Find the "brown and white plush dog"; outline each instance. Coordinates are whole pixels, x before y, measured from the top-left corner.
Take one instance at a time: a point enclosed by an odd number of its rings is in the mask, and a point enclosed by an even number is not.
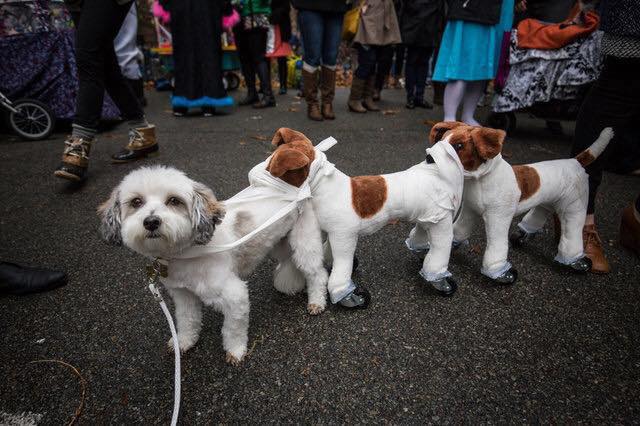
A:
[[[560,219],[562,232],[555,260],[579,272],[586,272],[591,266],[583,251],[582,230],[585,220],[588,197],[588,176],[583,169],[602,153],[613,136],[613,131],[609,128],[604,129],[598,139],[586,150],[573,159],[546,161],[526,165],[512,166],[505,161],[500,154],[505,135],[504,131],[471,126],[458,122],[443,122],[435,125],[430,132],[430,142],[444,141],[455,148],[465,169],[465,179],[462,212],[454,227],[454,242],[460,243],[468,239],[481,217],[484,221],[487,241],[481,272],[486,276],[500,283],[513,283],[517,278],[517,273],[507,260],[508,251],[509,227],[514,216],[528,212],[519,225],[521,233],[517,238],[523,242],[542,228],[550,212],[555,212]],[[496,136],[489,138],[478,136],[489,132]]]
[[[448,265],[452,240],[452,223],[461,201],[463,178],[462,166],[454,149],[444,142],[427,149],[428,159],[404,171],[387,175],[350,177],[336,169],[323,175],[311,188],[313,206],[321,228],[327,235],[331,251],[332,265],[328,288],[332,302],[349,308],[366,307],[370,297],[364,289],[357,287],[351,280],[354,255],[359,235],[372,233],[386,225],[389,221],[398,219],[417,223],[420,228],[427,229],[432,237],[431,250],[425,258],[421,274],[440,294],[450,295],[455,292],[456,284],[448,270]],[[287,145],[292,144],[286,138],[282,140]]]

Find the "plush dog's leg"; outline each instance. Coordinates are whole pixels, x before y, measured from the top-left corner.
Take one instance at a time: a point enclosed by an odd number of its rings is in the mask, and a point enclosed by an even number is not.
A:
[[[323,264],[323,247],[320,227],[311,203],[309,201],[305,206],[289,234],[289,243],[293,252],[292,257],[295,264],[298,270],[302,271],[306,279],[308,298],[308,312],[313,315],[319,314],[325,310],[326,306],[326,299],[328,275]]]
[[[431,238],[430,245],[430,249],[425,257],[420,275],[440,294],[446,296],[450,296],[454,294],[458,286],[451,277],[448,267],[453,238],[453,230],[452,217],[448,216],[435,223],[423,223],[418,226],[428,228],[428,233]]]
[[[332,270],[329,278],[328,289],[332,303],[339,303],[341,306],[349,308],[366,308],[370,300],[370,296],[367,290],[361,287],[357,287],[350,278],[353,268],[354,255],[357,243],[357,235],[339,235],[335,234],[329,234],[329,240],[331,247],[333,262]]]
[[[423,225],[422,227],[418,222],[411,230],[408,238],[405,240],[405,244],[410,251],[416,254],[420,255],[425,253],[429,250],[430,246],[430,237],[427,229]]]
[[[467,205],[463,204],[461,213],[455,222],[453,228],[453,247],[456,248],[468,241],[472,233],[476,228],[479,218],[478,214]]]
[[[517,272],[507,260],[508,254],[508,233],[510,224],[510,220],[515,212],[504,209],[502,211],[492,210],[487,210],[483,216],[487,243],[483,259],[482,274],[501,284],[511,284],[515,282],[517,278]]]
[[[591,268],[591,261],[584,255],[582,233],[586,215],[586,203],[582,200],[578,200],[557,213],[561,223],[561,236],[558,248],[558,253],[555,258],[557,262],[570,267],[577,272],[588,272]]]
[[[510,235],[509,239],[513,246],[517,247],[521,246],[532,239],[543,228],[546,221],[551,212],[550,210],[542,206],[537,206],[530,210],[517,225],[518,229]]]
[[[274,272],[274,287],[279,291],[288,295],[293,295],[303,290],[305,285],[305,278],[301,271],[296,267],[292,257],[292,251],[290,247],[288,239],[282,239],[274,248],[270,254],[279,262]]]
[[[197,343],[201,329],[202,311],[202,303],[198,297],[189,290],[181,288],[167,288],[169,294],[172,298],[175,306],[175,316],[179,347],[183,354]],[[169,349],[173,351],[173,339],[169,339],[168,344]]]
[[[205,304],[214,306],[218,310],[224,315],[224,319],[222,329],[222,339],[223,347],[226,352],[226,361],[231,364],[237,366],[242,360],[247,351],[249,318],[249,311],[250,307],[248,290],[245,282],[236,276],[231,275],[226,279],[221,280],[220,286],[205,289],[199,293]]]

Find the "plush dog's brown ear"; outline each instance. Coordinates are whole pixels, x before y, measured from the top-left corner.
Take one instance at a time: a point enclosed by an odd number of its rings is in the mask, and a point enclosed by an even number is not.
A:
[[[195,243],[201,245],[206,245],[211,239],[215,230],[215,226],[221,222],[225,214],[224,205],[217,200],[212,190],[202,183],[194,182],[194,192],[192,212],[192,221],[195,233]]]
[[[500,153],[503,145],[506,134],[503,130],[483,127],[473,128],[471,132],[471,136],[477,151],[480,157],[485,160],[493,158]]]
[[[284,148],[276,151],[268,164],[267,169],[274,177],[281,177],[288,171],[300,169],[310,164],[310,159],[304,154],[298,150],[294,149]]]
[[[430,143],[434,144],[442,140],[444,135],[446,132],[462,125],[466,125],[465,123],[454,121],[447,121],[441,122],[435,124],[431,129],[429,137]]]
[[[292,129],[283,127],[278,129],[275,133],[272,139],[272,145],[277,147],[282,144],[286,144],[298,140],[307,141],[311,145],[311,141],[302,133]]]

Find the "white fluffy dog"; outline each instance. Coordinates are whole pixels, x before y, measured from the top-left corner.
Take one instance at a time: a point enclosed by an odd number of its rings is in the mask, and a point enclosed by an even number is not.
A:
[[[222,335],[227,362],[237,365],[247,352],[249,316],[249,298],[247,286],[244,280],[270,251],[279,259],[293,259],[295,266],[304,274],[276,273],[275,287],[287,294],[302,290],[307,277],[309,300],[308,311],[316,315],[325,309],[327,274],[323,267],[321,236],[312,207],[295,210],[244,244],[232,250],[212,253],[206,251],[206,247],[232,243],[252,230],[280,208],[281,204],[260,200],[228,208],[225,215],[225,207],[205,185],[194,181],[178,170],[162,166],[140,168],[128,174],[113,191],[109,199],[98,208],[102,219],[101,231],[107,242],[123,244],[136,252],[151,258],[157,258],[167,262],[167,276],[160,278],[174,302],[179,344],[179,349],[185,352],[197,343],[201,328],[202,304],[212,306],[224,315]],[[198,247],[206,246],[200,256],[184,258],[184,253],[198,252]],[[279,164],[278,158],[272,158],[267,167]],[[297,161],[294,168],[299,168],[301,163]]]

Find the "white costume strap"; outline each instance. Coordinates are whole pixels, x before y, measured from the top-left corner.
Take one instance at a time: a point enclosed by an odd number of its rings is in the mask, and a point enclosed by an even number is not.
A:
[[[194,246],[173,257],[183,259],[200,257],[204,255],[222,252],[234,249],[249,241],[258,234],[286,216],[295,209],[300,207],[301,202],[311,197],[311,184],[315,186],[321,178],[333,172],[335,166],[326,159],[324,152],[337,144],[337,139],[330,137],[320,142],[316,147],[316,157],[311,165],[309,176],[299,188],[271,175],[266,169],[269,159],[255,166],[249,173],[250,186],[223,203],[227,205],[241,204],[260,200],[278,198],[289,202],[263,223],[253,230],[236,241],[225,244],[209,244],[205,246]]]

